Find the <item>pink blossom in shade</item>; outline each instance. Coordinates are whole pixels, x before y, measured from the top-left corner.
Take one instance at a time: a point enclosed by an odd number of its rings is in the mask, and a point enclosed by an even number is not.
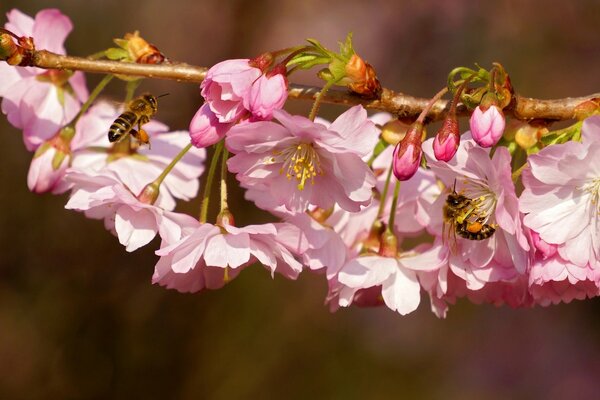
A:
[[[218,118],[210,108],[208,104],[204,104],[196,113],[190,123],[189,130],[192,144],[196,147],[201,148],[209,147],[223,139],[226,133],[233,125],[233,123],[223,123],[219,122]]]
[[[421,287],[417,278],[417,271],[434,271],[442,267],[445,261],[443,247],[439,244],[426,249],[423,245],[413,251],[402,253],[397,258],[374,255],[363,256],[352,259],[343,266],[338,275],[337,280],[344,286],[338,293],[340,306],[346,306],[352,304],[354,297],[358,291],[381,286],[381,295],[386,306],[392,310],[404,315],[416,310],[420,301],[420,291]],[[372,294],[369,298],[373,299]]]
[[[33,151],[42,143],[50,138],[76,115],[88,94],[83,73],[77,72],[73,74],[69,72],[28,67],[14,67],[0,62],[0,97],[3,97],[2,110],[11,124],[24,131],[24,141],[28,150]],[[33,37],[37,48],[52,51],[59,54],[65,54],[63,42],[72,28],[71,20],[55,9],[41,10],[34,19],[13,8],[7,15],[9,21],[4,27],[18,35]]]
[[[534,305],[534,301],[529,292],[526,275],[520,275],[509,281],[496,281],[487,283],[483,288],[475,290],[469,289],[465,280],[455,274],[447,264],[435,271],[418,271],[418,277],[423,289],[429,294],[432,312],[439,318],[445,318],[450,304],[454,304],[458,298],[465,298],[476,304],[492,304],[496,306],[507,305],[513,308],[530,307]]]
[[[244,107],[249,110],[256,119],[263,120],[270,120],[273,115],[273,111],[282,108],[288,96],[288,82],[285,73],[285,68],[280,72],[273,70],[260,76],[253,84],[248,95],[244,99]]]
[[[336,203],[347,211],[357,211],[370,203],[375,179],[371,170],[361,158],[373,148],[378,138],[378,130],[367,118],[366,111],[359,105],[343,113],[327,128],[304,117],[291,115],[282,110],[274,110],[274,117],[280,122],[262,121],[234,126],[226,136],[226,146],[234,155],[228,162],[229,170],[234,173],[244,188],[252,188],[257,206],[266,209],[283,206],[290,212],[303,212],[310,204],[327,210]]]
[[[233,59],[220,62],[209,69],[205,78],[201,85],[201,91],[202,95],[206,100],[210,108],[216,116],[219,122],[224,123],[230,123],[238,121],[248,111],[244,104],[250,96],[250,92],[254,83],[263,73],[260,69],[250,65],[250,59]]]
[[[174,242],[180,239],[182,232],[181,224],[190,224],[193,218],[185,215],[167,211],[159,207],[140,201],[130,189],[124,185],[116,174],[110,171],[105,171],[100,173],[90,172],[68,171],[65,178],[72,186],[71,196],[65,208],[84,212],[87,217],[95,219],[103,219],[106,228],[118,237],[121,244],[125,245],[127,251],[133,251],[147,244],[158,234],[167,242]]]
[[[189,142],[189,133],[184,131],[167,132],[168,127],[154,119],[143,127],[151,135],[151,148],[141,147],[136,150],[123,153],[116,152],[107,139],[107,128],[121,112],[108,103],[99,103],[88,111],[77,124],[77,133],[72,142],[73,153],[72,168],[76,170],[101,172],[107,170],[116,173],[120,180],[135,193],[139,193],[145,186],[156,179],[174,158]],[[189,200],[197,194],[199,187],[199,176],[204,172],[205,149],[191,148],[175,166],[162,183],[160,193],[155,205],[171,211],[175,206],[175,199]]]
[[[501,110],[496,106],[492,105],[485,112],[479,105],[472,113],[470,120],[470,126],[472,137],[478,145],[485,148],[494,146],[502,136],[505,128],[505,118]]]
[[[568,303],[574,299],[581,300],[598,296],[599,290],[594,280],[594,270],[587,265],[582,268],[563,259],[558,255],[545,258],[536,254],[536,257],[532,264],[529,274],[529,289],[536,303],[545,306],[561,302]]]
[[[334,229],[318,222],[306,213],[302,213],[286,217],[287,224],[279,230],[279,234],[289,238],[286,242],[293,246],[293,252],[301,257],[303,264],[312,270],[322,270],[326,271],[328,279],[335,275],[343,265],[345,263],[348,250],[344,242]]]
[[[430,212],[431,219],[428,228],[429,232],[437,237],[443,238],[443,207],[448,195],[456,183],[456,191],[471,199],[478,199],[477,212],[482,219],[481,223],[497,225],[495,233],[488,239],[478,241],[465,239],[451,234],[446,237],[446,244],[449,249],[448,262],[451,271],[466,282],[466,287],[471,290],[480,290],[493,281],[512,282],[529,269],[529,244],[521,223],[518,202],[511,176],[510,155],[505,147],[498,148],[490,160],[489,150],[477,146],[467,133],[461,138],[461,143],[455,157],[450,162],[442,162],[435,159],[432,146],[432,138],[423,143],[423,150],[428,159],[428,165],[436,176],[447,188],[431,207]]]
[[[600,117],[591,117],[584,121],[582,128],[582,142],[568,142],[547,147],[528,158],[529,169],[522,172],[522,179],[525,189],[520,198],[520,210],[525,213],[524,224],[548,244],[556,245],[558,254],[565,260],[580,267],[588,265],[595,270],[600,268],[600,157]]]
[[[302,267],[289,249],[298,238],[289,235],[291,231],[283,224],[273,224],[255,225],[239,228],[227,225],[220,228],[216,226],[197,222],[196,227],[186,230],[186,235],[180,240],[173,242],[166,241],[165,245],[155,253],[161,257],[156,266],[152,282],[183,292],[195,292],[204,288],[213,289],[219,288],[238,275],[241,270],[258,261],[270,270],[272,274],[278,272],[291,279],[295,279],[301,271]]]

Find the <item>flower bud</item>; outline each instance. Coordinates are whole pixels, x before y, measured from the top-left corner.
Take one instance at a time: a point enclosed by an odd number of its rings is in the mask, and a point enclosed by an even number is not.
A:
[[[416,172],[421,162],[422,150],[421,146],[422,142],[423,127],[421,123],[415,122],[409,130],[404,138],[396,146],[393,153],[393,172],[398,180],[403,181],[410,179]]]
[[[458,148],[460,140],[459,124],[456,115],[449,115],[444,120],[441,127],[434,138],[433,145],[434,154],[437,160],[448,162],[453,158]]]
[[[2,33],[0,36],[0,59],[5,60],[14,54],[17,50],[17,46],[14,42],[12,37],[6,33]]]
[[[488,93],[484,97],[481,103],[473,112],[470,119],[470,128],[473,139],[482,147],[491,147],[495,145],[502,136],[505,126],[505,119],[501,109],[497,105],[494,94]]]
[[[373,67],[356,54],[353,54],[348,62],[345,66],[346,77],[351,81],[347,85],[350,90],[364,97],[369,98],[378,97],[382,90],[381,85],[377,78],[376,73]]]
[[[528,123],[520,123],[516,128],[514,132],[514,140],[522,149],[527,150],[536,145],[544,134],[548,133],[548,128],[545,126],[536,126],[532,124]]]
[[[231,123],[223,123],[219,122],[217,117],[210,108],[208,103],[205,103],[196,113],[190,123],[189,129],[191,140],[191,142],[195,147],[202,148],[210,146],[220,141],[224,137],[226,133],[233,124]]]
[[[159,50],[157,47],[149,43],[139,35],[139,31],[136,31],[132,34],[128,33],[123,37],[127,42],[126,49],[131,60],[137,63],[146,64],[159,64],[164,62],[166,58]]]

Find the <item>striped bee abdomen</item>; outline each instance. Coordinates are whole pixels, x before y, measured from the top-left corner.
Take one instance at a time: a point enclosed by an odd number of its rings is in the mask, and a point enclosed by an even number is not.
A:
[[[130,111],[126,111],[119,116],[113,123],[110,127],[108,134],[108,138],[110,142],[114,142],[122,138],[125,134],[129,133],[138,120],[138,116],[134,112]]]

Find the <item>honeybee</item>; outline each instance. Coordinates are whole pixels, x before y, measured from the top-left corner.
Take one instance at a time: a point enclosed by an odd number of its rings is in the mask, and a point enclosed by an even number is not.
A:
[[[110,142],[116,142],[122,140],[129,134],[135,138],[141,143],[145,144],[149,144],[149,137],[146,131],[140,127],[149,122],[151,118],[157,111],[158,106],[157,101],[157,97],[151,94],[144,94],[132,100],[127,104],[126,109],[112,124],[108,132],[108,138]],[[133,128],[137,124],[137,129]]]
[[[496,229],[496,224],[485,224],[485,216],[480,215],[478,211],[478,200],[469,198],[456,192],[455,186],[447,198],[443,208],[444,230],[443,235],[444,239],[451,235],[457,235],[463,238],[471,240],[483,240],[492,236]]]

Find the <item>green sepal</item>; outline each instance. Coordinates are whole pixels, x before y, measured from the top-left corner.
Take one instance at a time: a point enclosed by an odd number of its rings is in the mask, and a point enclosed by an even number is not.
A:
[[[58,170],[63,162],[67,154],[61,151],[57,150],[56,150],[55,154],[52,160],[52,166],[54,170]]]
[[[369,165],[371,165],[375,158],[376,159],[389,145],[385,140],[381,139],[380,139],[376,145],[373,151],[373,153],[369,161]]]
[[[427,170],[428,166],[426,157],[422,154],[421,156],[420,167]]]
[[[58,100],[62,107],[64,108],[65,104],[65,92],[62,86],[57,86],[56,88],[56,92]]]
[[[583,121],[579,121],[574,124],[570,126],[560,130],[552,131],[548,134],[543,136],[540,141],[543,145],[547,146],[549,145],[565,143],[572,140],[577,141],[581,141],[581,130]]]
[[[53,146],[48,142],[46,141],[47,142],[43,142],[36,150],[34,154],[34,159],[41,156],[42,155]]]
[[[355,52],[353,48],[352,39],[353,33],[349,32],[344,42],[340,42],[340,56],[345,59],[348,60],[355,54]]]
[[[318,52],[321,52],[322,55],[330,55],[333,53],[327,49],[322,45],[321,45],[319,41],[315,39],[310,38],[306,40],[315,47]]]
[[[289,67],[296,65],[298,68],[306,70],[312,68],[317,65],[325,65],[331,63],[331,58],[327,56],[315,55],[316,54],[301,53],[296,56],[285,65]]]

